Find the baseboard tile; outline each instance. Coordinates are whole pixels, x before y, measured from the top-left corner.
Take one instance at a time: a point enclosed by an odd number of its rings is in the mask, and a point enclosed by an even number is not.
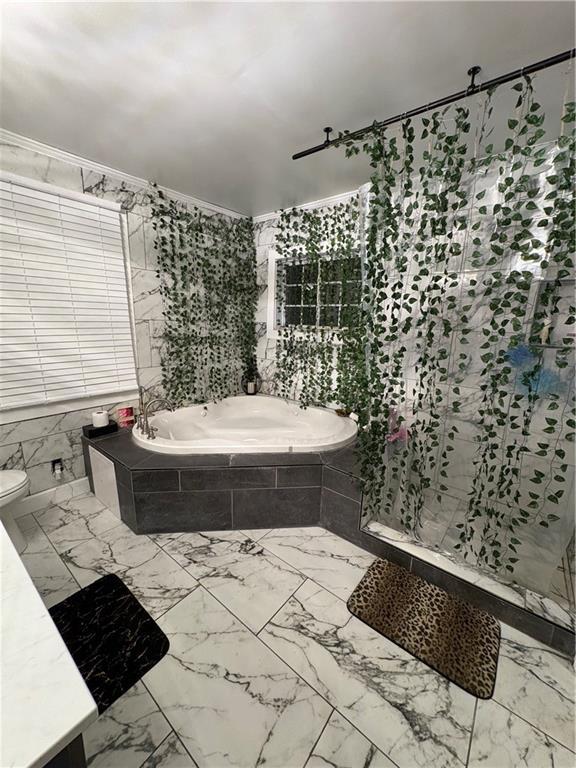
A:
[[[22,499],[14,506],[13,513],[13,518],[19,518],[44,508],[52,504],[71,498],[75,496],[82,495],[90,491],[88,477],[83,477],[62,485],[57,486],[26,497]]]

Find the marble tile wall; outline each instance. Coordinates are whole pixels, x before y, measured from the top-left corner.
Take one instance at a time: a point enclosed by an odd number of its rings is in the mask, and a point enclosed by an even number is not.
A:
[[[121,203],[126,213],[133,310],[135,326],[135,346],[138,383],[154,393],[161,392],[161,367],[163,318],[150,206],[147,187],[130,184],[112,175],[105,175],[72,163],[52,158],[47,155],[4,141],[0,141],[0,169],[18,175],[78,192]],[[12,468],[27,470],[31,481],[30,493],[35,493],[86,476],[80,437],[82,425],[90,423],[90,414],[97,406],[68,413],[63,404],[63,412],[57,415],[10,423],[0,427],[0,469]],[[51,460],[62,457],[64,470],[61,479],[57,480],[51,473]],[[115,405],[113,396],[99,404],[108,408]]]
[[[274,389],[272,380],[274,371],[276,343],[274,337],[268,333],[267,324],[268,307],[269,303],[274,301],[271,288],[268,284],[268,264],[270,251],[274,246],[277,228],[277,217],[263,221],[256,221],[254,227],[257,270],[258,300],[256,314],[257,348],[257,360],[259,372],[263,379],[262,392],[273,393]]]

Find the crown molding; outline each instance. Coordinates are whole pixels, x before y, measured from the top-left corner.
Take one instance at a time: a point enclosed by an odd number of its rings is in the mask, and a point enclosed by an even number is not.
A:
[[[143,187],[149,186],[149,181],[96,162],[91,160],[12,132],[6,129],[0,128],[0,142],[32,151],[66,163],[73,164],[100,174],[112,176],[116,179],[132,185]],[[173,199],[235,218],[250,218],[246,215],[217,205],[212,203],[163,186],[158,186],[162,191]]]
[[[289,208],[295,207],[298,210],[307,210],[345,202],[354,196],[360,193],[365,185],[356,189],[348,191],[324,198],[293,206],[289,206]],[[273,212],[258,215],[252,218],[255,224],[278,218],[282,210],[278,210]]]

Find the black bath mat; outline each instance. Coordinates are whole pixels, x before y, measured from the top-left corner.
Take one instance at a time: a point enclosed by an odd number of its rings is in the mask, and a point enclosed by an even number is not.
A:
[[[90,691],[96,702],[100,714],[138,681],[147,672],[159,662],[169,649],[169,642],[166,636],[117,575],[109,574],[99,579],[51,608],[50,613]]]
[[[443,675],[449,680],[478,698],[487,699],[491,697],[494,689],[500,641],[500,627],[497,621],[487,613],[465,602],[398,565],[384,560],[376,560],[370,567],[350,597],[347,604],[350,611],[365,623]]]

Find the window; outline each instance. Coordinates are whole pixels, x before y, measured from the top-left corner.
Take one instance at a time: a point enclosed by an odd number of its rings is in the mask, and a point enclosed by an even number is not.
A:
[[[335,328],[349,325],[357,314],[361,295],[361,267],[360,256],[350,258],[325,258],[312,262],[292,262],[288,260],[278,262],[278,284],[280,288],[277,320],[279,326],[331,327]]]
[[[132,390],[137,387],[119,206],[82,195],[57,191],[49,186],[20,179],[9,174],[0,174],[0,410]]]

